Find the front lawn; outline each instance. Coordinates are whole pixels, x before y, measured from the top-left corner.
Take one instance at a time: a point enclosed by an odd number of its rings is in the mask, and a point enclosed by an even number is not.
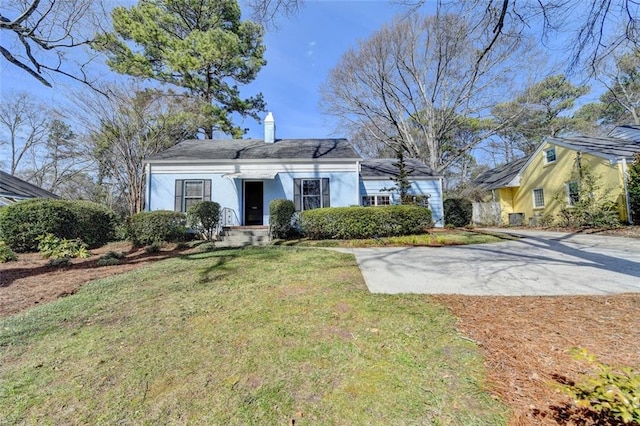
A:
[[[0,320],[0,423],[55,424],[176,424],[286,424],[293,419],[296,424],[503,424],[509,414],[504,406],[485,391],[485,372],[476,347],[456,333],[454,317],[426,296],[369,295],[352,256],[328,251],[267,248],[190,254],[145,266],[132,272],[96,281],[81,288],[76,295]]]
[[[345,247],[356,248],[393,246],[404,247],[412,247],[427,246],[436,247],[452,245],[458,245],[477,244],[499,242],[516,238],[505,234],[500,234],[462,229],[435,229],[430,232],[425,234],[378,238],[345,240],[315,240],[303,239],[275,241],[274,245],[322,247]]]

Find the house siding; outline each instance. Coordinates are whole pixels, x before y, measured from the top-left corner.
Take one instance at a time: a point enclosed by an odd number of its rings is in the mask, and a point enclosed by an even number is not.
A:
[[[243,179],[231,179],[223,176],[225,173],[273,171],[275,167],[267,168],[263,166],[249,165],[242,167],[212,167],[192,166],[193,171],[186,172],[189,166],[159,166],[151,165],[149,199],[147,205],[147,210],[174,210],[175,180],[211,179],[211,200],[219,203],[222,208],[234,209],[241,224],[244,216],[243,205]],[[313,165],[303,164],[279,165],[275,170],[280,170],[274,179],[244,179],[247,181],[263,181],[263,224],[267,225],[269,221],[269,204],[272,200],[285,198],[293,201],[294,193],[294,179],[299,178],[305,179],[328,178],[330,183],[330,205],[335,207],[357,205],[359,200],[358,175],[355,162],[350,164],[339,164]]]
[[[556,218],[561,209],[567,206],[565,191],[565,183],[571,179],[572,171],[575,170],[577,152],[571,149],[547,143],[537,153],[522,173],[519,188],[503,188],[499,190],[503,222],[508,224],[508,213],[525,213],[525,223],[529,223],[531,219],[546,214],[551,215]],[[627,219],[624,203],[624,193],[621,167],[617,164],[613,164],[607,159],[584,153],[581,156],[581,165],[590,169],[594,176],[599,177],[600,194],[605,200],[618,203],[621,221]],[[543,189],[545,204],[543,208],[534,208],[532,196],[533,190],[539,188]],[[554,146],[556,150],[556,162],[545,164],[545,151]]]
[[[441,179],[417,179],[413,180],[409,178],[411,185],[410,194],[420,196],[429,196],[429,207],[432,213],[433,222],[436,227],[444,227],[444,219],[442,193],[442,183]],[[362,179],[359,184],[360,190],[357,205],[362,205],[362,196],[373,195],[390,195],[392,204],[398,204],[400,200],[397,191],[390,191],[388,190],[396,184],[390,179]]]

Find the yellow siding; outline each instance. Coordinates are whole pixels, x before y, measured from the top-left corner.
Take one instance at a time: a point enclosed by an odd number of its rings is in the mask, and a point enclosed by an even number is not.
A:
[[[505,212],[503,216],[510,212],[525,214],[525,223],[535,216],[546,214],[555,216],[567,205],[565,183],[569,181],[572,173],[576,166],[576,158],[577,152],[560,146],[555,146],[556,152],[556,162],[545,164],[545,151],[553,146],[547,143],[541,152],[536,155],[522,173],[520,186],[512,190],[508,188],[500,189],[501,203]],[[621,165],[611,164],[608,160],[588,154],[581,154],[581,165],[590,169],[594,176],[599,178],[600,193],[606,200],[618,203],[621,220],[627,220],[624,198],[624,191]],[[543,208],[534,208],[533,201],[533,189],[543,188],[545,204]],[[502,204],[502,196],[508,197],[510,192],[512,197],[511,208],[506,202]]]

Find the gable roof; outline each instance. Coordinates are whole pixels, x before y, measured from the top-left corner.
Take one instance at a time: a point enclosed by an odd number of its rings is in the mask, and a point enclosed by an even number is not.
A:
[[[513,161],[501,166],[484,172],[477,176],[473,181],[481,189],[489,190],[518,185],[518,183],[514,181],[532,156],[527,156],[520,159]]]
[[[41,188],[14,176],[0,170],[0,197],[17,198],[21,199],[26,198],[60,198],[55,194]]]
[[[145,162],[197,162],[215,160],[257,160],[280,159],[313,160],[337,159],[350,160],[357,160],[361,158],[346,139],[280,139],[273,143],[266,143],[260,139],[224,140],[211,140],[194,139],[183,141],[166,150],[147,158]]]
[[[398,176],[399,171],[396,164],[399,160],[387,158],[385,159],[371,159],[362,161],[360,174],[363,179],[388,178],[393,178]],[[431,168],[419,160],[415,159],[405,159],[405,165],[408,176],[414,178],[430,178],[439,177],[433,173]]]
[[[614,161],[622,159],[632,160],[635,154],[640,153],[640,139],[634,140],[634,139],[606,137],[607,138],[580,136],[574,137],[564,137],[560,138],[550,137],[545,140],[545,142],[565,147],[573,150],[598,156]]]
[[[612,138],[616,138],[638,142],[640,142],[640,125],[623,125],[621,126],[617,126],[610,132],[608,136]]]

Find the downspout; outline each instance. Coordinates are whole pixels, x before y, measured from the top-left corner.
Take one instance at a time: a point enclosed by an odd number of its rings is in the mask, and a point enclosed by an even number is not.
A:
[[[150,173],[151,166],[148,162],[145,165],[145,173],[146,177],[145,188],[145,195],[144,206],[143,210],[146,211],[150,211],[150,201],[151,188],[150,190],[151,182],[151,171]]]
[[[356,201],[355,205],[360,206],[362,205],[362,195],[360,192],[360,182],[361,162],[358,160],[356,160]]]
[[[627,212],[627,219],[630,225],[634,224],[631,210],[627,180],[627,166],[626,159],[622,157],[622,164],[623,182],[626,208]]]

